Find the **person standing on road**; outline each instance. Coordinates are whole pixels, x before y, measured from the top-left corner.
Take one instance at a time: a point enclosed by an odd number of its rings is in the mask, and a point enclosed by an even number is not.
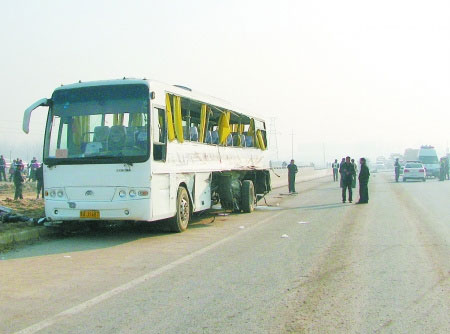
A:
[[[341,171],[341,167],[345,162],[345,158],[342,158],[342,159],[339,165],[340,182],[340,188],[343,188],[343,183]]]
[[[447,179],[450,180],[450,167],[448,159],[448,154],[447,157],[445,159],[445,174],[447,175]]]
[[[446,171],[445,160],[446,159],[442,158],[440,160],[440,166],[439,181],[444,181],[446,177]]]
[[[288,166],[287,165],[288,171],[288,177],[289,193],[296,193],[295,188],[295,182],[296,174],[298,171],[298,169],[294,162],[293,158]]]
[[[39,199],[39,196],[41,193],[41,197],[43,200],[44,196],[44,187],[43,168],[43,162],[36,170],[35,176],[37,181],[37,197],[35,198]]]
[[[342,186],[342,202],[345,203],[346,201],[346,196],[347,190],[348,188],[349,197],[349,201],[351,204],[352,200],[352,183],[353,177],[355,174],[355,170],[353,165],[350,160],[350,156],[347,156],[344,163],[341,163],[340,170]]]
[[[361,168],[358,179],[359,179],[359,188],[360,198],[358,202],[355,204],[367,204],[369,199],[368,192],[368,185],[370,174],[369,170],[366,163],[366,159],[365,158],[361,158],[360,160]]]
[[[334,182],[339,181],[338,170],[339,172],[339,162],[338,164],[337,159],[335,159],[334,163],[332,163],[333,176],[333,180]]]
[[[6,168],[6,162],[3,156],[4,155],[0,155],[0,181],[4,180],[5,182],[7,181],[5,172]]]
[[[400,173],[400,165],[399,160],[397,157],[394,164],[395,170],[395,182],[398,182]]]
[[[354,168],[355,173],[352,178],[352,189],[356,188],[356,175],[358,171],[358,167],[357,164],[356,164],[354,159],[351,159],[351,162]]]
[[[14,172],[13,180],[15,187],[15,191],[14,200],[21,199],[23,199],[22,189],[24,180],[22,175],[22,171],[21,167],[17,167]]]
[[[39,166],[36,158],[34,156],[29,165],[29,171],[28,176],[29,174],[29,179],[34,182],[35,180],[36,182],[36,171]]]

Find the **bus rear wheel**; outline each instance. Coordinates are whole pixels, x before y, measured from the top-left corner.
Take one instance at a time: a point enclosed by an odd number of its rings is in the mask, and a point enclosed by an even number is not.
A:
[[[190,203],[188,193],[184,187],[178,187],[176,207],[177,209],[176,215],[170,221],[170,230],[177,233],[185,231],[187,229],[190,218]]]
[[[243,212],[248,213],[252,212],[254,210],[255,196],[254,186],[252,181],[248,180],[244,180],[242,183],[241,194],[241,207]]]

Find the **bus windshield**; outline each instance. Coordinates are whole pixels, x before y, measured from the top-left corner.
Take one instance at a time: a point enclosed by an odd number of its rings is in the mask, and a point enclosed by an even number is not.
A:
[[[131,84],[123,85],[109,85],[57,90],[53,93],[46,134],[44,154],[46,164],[95,163],[106,163],[123,162],[127,163],[147,161],[149,154],[149,93],[147,85]]]

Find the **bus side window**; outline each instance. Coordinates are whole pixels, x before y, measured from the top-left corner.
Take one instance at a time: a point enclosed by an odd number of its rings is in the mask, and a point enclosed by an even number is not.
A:
[[[154,108],[153,115],[154,115],[152,124],[153,130],[153,159],[156,161],[166,161],[167,141],[167,126],[166,113],[164,109]]]

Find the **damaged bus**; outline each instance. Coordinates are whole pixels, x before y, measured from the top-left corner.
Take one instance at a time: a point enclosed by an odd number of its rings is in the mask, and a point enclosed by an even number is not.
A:
[[[48,107],[48,111],[43,154],[45,211],[47,219],[55,221],[152,221],[166,219],[172,232],[181,232],[185,230],[193,213],[209,209],[218,202],[224,209],[245,212],[253,211],[256,201],[271,190],[265,122],[261,119],[247,115],[224,101],[193,91],[186,87],[169,85],[154,81],[124,78],[120,80],[75,83],[58,87],[49,99],[43,98],[32,105],[24,112],[23,131],[28,134],[31,112],[38,107]]]

